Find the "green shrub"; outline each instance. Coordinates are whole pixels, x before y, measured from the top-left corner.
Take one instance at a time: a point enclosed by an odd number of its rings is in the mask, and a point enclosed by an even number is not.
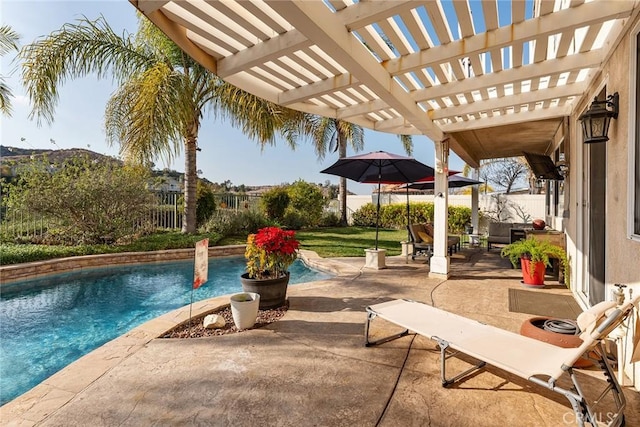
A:
[[[148,221],[148,207],[154,203],[155,199],[150,191],[146,189],[148,171],[142,168],[123,166],[115,160],[91,161],[88,156],[80,156],[67,159],[63,163],[51,165],[46,157],[26,164],[20,171],[21,175],[17,183],[8,187],[7,205],[9,209],[45,218],[51,224],[56,224],[56,230],[48,230],[49,241],[75,245],[79,244],[112,243],[135,232],[137,225],[141,225]]]
[[[290,199],[289,206],[285,214],[285,219],[287,216],[292,217],[293,211],[299,219],[293,220],[293,218],[284,221],[284,225],[290,226],[287,222],[291,223],[294,222],[300,226],[295,229],[303,227],[314,227],[319,224],[324,210],[328,203],[321,190],[317,185],[308,183],[302,180],[298,180],[286,188]]]
[[[341,225],[340,222],[340,216],[337,214],[333,212],[325,212],[321,218],[319,226],[322,227],[337,227]]]
[[[237,212],[226,210],[217,210],[199,230],[204,233],[213,232],[225,237],[230,236],[254,233],[259,229],[270,225],[274,225],[273,221],[268,220],[264,214],[260,212],[249,210],[237,211]]]
[[[267,191],[262,195],[260,203],[262,209],[268,218],[272,220],[281,221],[290,202],[290,197],[286,188],[284,187],[276,187]]]
[[[209,219],[216,209],[216,203],[214,195],[210,187],[198,179],[197,184],[196,221],[197,226],[201,226]]]
[[[371,203],[367,203],[352,213],[352,225],[358,227],[375,227],[376,221],[376,206]]]
[[[401,229],[407,226],[407,220],[406,203],[395,203],[397,204],[382,205],[380,208],[380,216],[379,223],[380,227],[392,229]],[[463,206],[448,206],[448,217],[449,233],[461,233],[464,229],[465,225],[471,221],[471,209]],[[419,223],[433,222],[434,218],[434,204],[429,202],[417,202],[415,203],[410,203],[410,219],[412,224]],[[376,206],[371,203],[367,203],[353,213],[352,220],[354,226],[371,227],[375,227],[376,223]]]
[[[448,218],[449,232],[459,234],[463,232],[466,225],[471,223],[471,210],[469,207],[461,206],[448,206]]]
[[[287,229],[298,230],[304,227],[309,225],[309,220],[304,214],[299,211],[291,209],[287,209],[285,214],[281,221],[281,225]]]

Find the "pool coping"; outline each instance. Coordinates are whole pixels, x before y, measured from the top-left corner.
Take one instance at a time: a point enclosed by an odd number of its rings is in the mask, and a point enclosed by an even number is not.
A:
[[[191,307],[187,305],[148,321],[134,328],[125,334],[116,338],[93,350],[49,377],[31,389],[0,407],[0,425],[14,425],[11,420],[21,420],[20,425],[37,425],[70,401],[79,393],[152,341],[160,337],[175,327],[203,314],[217,310],[229,304],[229,294],[193,303]],[[339,276],[357,275],[360,269],[336,260],[320,258],[314,251],[299,250],[298,256],[307,266]],[[218,248],[213,251],[214,256],[237,255],[238,248],[244,250],[245,245]],[[323,281],[295,285],[305,287],[322,285]],[[195,250],[183,250],[179,255],[183,253],[193,254]],[[159,257],[168,251],[161,251],[155,255]],[[40,263],[29,263],[32,269]],[[133,264],[135,261],[117,263],[119,264]],[[86,256],[98,259],[105,260],[98,256]],[[156,261],[168,261],[165,257]],[[69,266],[75,263],[64,263]]]

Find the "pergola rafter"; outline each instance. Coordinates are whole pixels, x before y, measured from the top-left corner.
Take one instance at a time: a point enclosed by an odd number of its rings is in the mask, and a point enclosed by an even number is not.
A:
[[[379,131],[426,136],[435,141],[451,136],[451,148],[471,166],[488,157],[503,157],[508,149],[476,135],[470,139],[465,132],[488,128],[514,130],[513,124],[539,121],[554,134],[536,133],[536,141],[526,141],[527,149],[545,153],[562,118],[572,113],[623,33],[629,20],[638,15],[640,1],[582,0],[563,1],[535,0],[533,11],[527,2],[517,1],[507,4],[493,0],[482,0],[479,4],[463,0],[369,1],[334,0],[329,2],[304,0],[281,1],[147,0],[129,0],[193,57],[222,78],[249,92],[288,107],[352,122]]]

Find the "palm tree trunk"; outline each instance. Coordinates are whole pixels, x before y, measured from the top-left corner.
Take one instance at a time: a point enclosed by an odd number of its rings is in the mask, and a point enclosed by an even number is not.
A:
[[[341,176],[339,183],[339,188],[340,210],[341,215],[340,219],[340,223],[343,227],[348,225],[347,218],[347,179]],[[336,126],[337,136],[337,140],[339,152],[339,158],[343,158],[346,157],[347,151],[347,142],[345,137],[338,126]]]
[[[196,160],[197,138],[191,135],[186,138],[185,145],[185,164],[184,187],[184,212],[182,226],[182,233],[195,233],[196,229],[196,203],[197,199],[196,193],[197,185]]]

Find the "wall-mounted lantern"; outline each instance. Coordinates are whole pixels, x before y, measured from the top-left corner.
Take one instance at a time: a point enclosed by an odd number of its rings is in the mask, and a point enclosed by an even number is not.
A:
[[[578,118],[582,122],[583,138],[584,143],[591,143],[604,142],[608,141],[608,131],[611,118],[617,119],[618,115],[619,101],[619,97],[618,92],[608,96],[605,100],[599,101],[596,97],[587,111]],[[607,107],[611,107],[610,111]]]

